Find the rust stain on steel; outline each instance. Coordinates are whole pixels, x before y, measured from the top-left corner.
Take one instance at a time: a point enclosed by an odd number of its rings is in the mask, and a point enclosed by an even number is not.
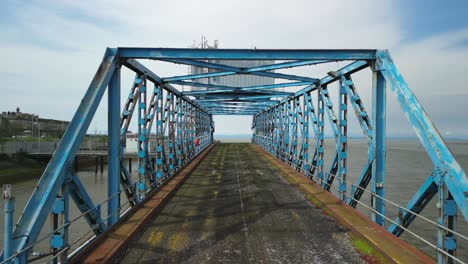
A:
[[[89,245],[70,261],[70,263],[114,263],[115,258],[124,251],[127,242],[132,239],[135,234],[144,227],[145,223],[169,200],[171,196],[185,180],[196,168],[214,146],[212,144],[190,163],[186,166],[166,184],[138,207],[133,214],[124,219],[114,228],[97,239]]]
[[[434,259],[400,239],[387,232],[385,229],[373,222],[365,216],[340,200],[331,193],[324,190],[314,182],[277,159],[256,145],[251,144],[251,148],[264,155],[283,172],[284,178],[299,189],[307,196],[312,196],[311,202],[320,208],[342,225],[350,229],[353,233],[369,242],[378,251],[391,262],[398,263],[435,263]]]

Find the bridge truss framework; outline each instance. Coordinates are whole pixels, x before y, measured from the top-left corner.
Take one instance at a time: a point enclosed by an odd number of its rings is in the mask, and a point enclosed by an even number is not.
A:
[[[336,189],[341,200],[355,208],[370,184],[372,219],[383,227],[385,223],[385,154],[386,100],[387,86],[396,94],[400,105],[434,165],[433,171],[387,229],[396,236],[401,235],[433,197],[437,195],[439,210],[438,227],[438,262],[449,262],[456,253],[457,243],[454,235],[458,209],[466,222],[468,218],[468,178],[450,151],[430,119],[404,80],[387,51],[383,50],[281,50],[130,48],[108,48],[101,63],[61,142],[49,163],[5,246],[2,256],[4,261],[16,260],[25,264],[50,214],[54,230],[50,237],[51,253],[66,263],[70,247],[69,226],[69,197],[73,200],[97,237],[117,223],[121,215],[122,196],[132,206],[136,206],[213,142],[213,115],[252,115],[253,141],[273,155],[294,167],[328,191]],[[95,204],[73,170],[72,161],[107,88],[108,95],[108,197],[105,203],[108,212],[102,217],[101,204]],[[348,137],[348,110],[351,106],[368,142],[368,158],[357,183],[350,185],[347,179]],[[236,75],[247,74],[272,77],[283,81],[271,85],[235,87],[193,82],[198,79]],[[208,68],[212,72],[161,78],[139,62],[147,59]],[[138,126],[138,178],[134,183],[123,162],[125,139],[132,117],[136,118]],[[328,63],[347,60],[348,65],[321,78],[280,73],[274,71],[289,68]],[[352,74],[367,68],[372,69],[372,115],[369,115],[352,78]],[[134,71],[136,75],[124,106],[120,106],[121,84],[121,66]],[[325,122],[328,122],[335,139],[335,152],[328,168],[324,167]],[[265,60],[273,63],[249,68],[240,68],[209,62],[208,60]],[[172,85],[203,86],[206,90],[181,92]],[[156,135],[156,149],[150,151],[148,141],[152,130]],[[297,92],[285,92],[277,88],[300,87]],[[332,100],[333,92],[338,96],[338,105],[334,107]],[[333,83],[339,83],[338,92],[328,86]],[[309,145],[309,139],[314,139],[313,147]],[[4,232],[13,228],[11,223]]]

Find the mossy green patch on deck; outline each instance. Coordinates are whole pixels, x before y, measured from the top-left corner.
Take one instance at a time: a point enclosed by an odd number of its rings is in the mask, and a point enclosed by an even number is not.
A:
[[[382,255],[379,251],[375,249],[375,247],[366,240],[361,238],[354,234],[351,234],[350,238],[351,242],[352,245],[355,249],[360,255],[363,260],[369,263],[390,263],[385,256]]]

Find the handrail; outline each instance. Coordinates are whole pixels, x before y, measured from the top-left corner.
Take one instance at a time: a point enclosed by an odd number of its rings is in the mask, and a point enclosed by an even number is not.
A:
[[[423,238],[417,234],[385,215],[379,212],[373,208],[358,200],[351,196],[346,192],[345,195],[350,199],[357,202],[371,211],[381,216],[404,230],[424,243],[435,249],[439,252],[456,261],[459,263],[466,263],[458,258],[437,247],[437,246]],[[354,184],[351,185],[363,190],[378,198],[390,203],[392,205],[405,210],[419,218],[420,218],[437,227],[445,230],[450,232],[467,241],[468,241],[468,237],[453,230],[451,230],[421,215],[413,212],[392,201],[377,195],[361,187]],[[298,168],[298,166],[292,162],[288,160],[286,156],[278,156],[281,158],[276,158],[287,164],[297,170],[298,169],[304,173],[315,182],[318,182],[315,180],[324,181],[313,174],[312,174],[302,168]],[[340,192],[337,188],[331,184],[324,182],[323,184],[330,186],[334,191]],[[305,164],[318,168],[318,167],[301,160]],[[278,152],[282,154],[286,154],[289,158],[289,154],[283,151]],[[327,171],[323,173],[329,174]],[[338,175],[333,175],[336,177]],[[348,183],[350,182],[344,181]]]

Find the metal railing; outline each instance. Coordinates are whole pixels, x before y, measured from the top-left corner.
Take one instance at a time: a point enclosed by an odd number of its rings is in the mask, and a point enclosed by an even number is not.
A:
[[[440,229],[450,232],[454,235],[468,242],[468,237],[465,235],[450,229],[420,214],[411,211],[405,208],[405,206],[401,205],[386,198],[378,195],[353,183],[347,181],[334,174],[333,176],[347,183],[351,187],[357,188],[377,198],[381,199],[387,203],[395,207],[399,210],[403,210],[428,223]],[[382,217],[401,228],[409,234],[434,249],[438,252],[459,263],[466,263],[466,262],[446,252],[435,244],[430,242],[426,239],[400,224],[386,215],[382,214],[370,206],[355,198],[346,191],[344,194],[347,198],[356,202],[374,213],[378,214]],[[269,152],[282,162],[293,168],[297,171],[300,172],[313,181],[321,186],[323,184],[327,185],[332,189],[338,193],[343,193],[339,189],[313,174],[303,168],[303,166],[300,167],[289,159],[294,158],[284,151],[278,151],[274,153]],[[320,168],[301,159],[301,163],[318,169]],[[323,173],[331,175],[329,174],[331,173],[325,172]],[[280,154],[282,155],[275,155]]]
[[[93,234],[94,230],[113,216],[123,210],[125,211],[118,215],[121,218],[133,212],[137,207],[132,206],[131,203],[139,204],[147,200],[150,196],[145,196],[144,198],[138,197],[128,200],[113,211],[104,218],[101,218],[99,223],[94,224],[89,230],[62,248],[48,253],[39,255],[29,259],[29,262],[39,261],[51,256],[46,262],[50,263],[50,262],[59,258],[62,254],[66,253],[86,237],[85,241],[74,251],[65,257],[69,259],[76,255],[81,249],[94,240],[97,236]],[[30,244],[21,250],[13,254],[9,257],[0,262],[0,264],[4,264],[9,263],[23,254],[30,252],[34,247],[48,239],[49,239],[55,234],[64,230],[72,226],[72,224],[83,218],[96,210],[100,213],[100,208],[110,200],[116,196],[120,196],[126,190],[123,189],[115,194],[99,202],[93,207],[75,217],[64,224],[49,232],[37,239],[34,243]],[[182,168],[189,163],[185,163],[181,166],[175,168],[174,173],[169,174],[162,178],[161,180],[154,189],[147,189],[146,194],[153,192],[157,192],[161,186],[179,172]],[[196,152],[194,158],[196,157],[210,145],[208,144],[196,146]]]

